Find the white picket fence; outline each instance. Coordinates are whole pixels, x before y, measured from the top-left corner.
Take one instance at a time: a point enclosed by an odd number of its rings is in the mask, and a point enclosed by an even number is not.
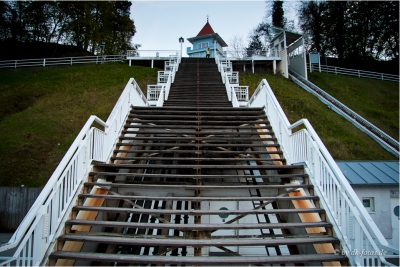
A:
[[[384,81],[389,81],[400,82],[400,76],[398,75],[388,74],[368,71],[344,68],[332,66],[322,65],[320,67],[316,64],[312,64],[311,67],[307,63],[307,67],[310,72],[316,71],[329,73],[346,75],[359,77],[360,78],[365,78],[378,79]]]
[[[124,55],[104,55],[102,56],[92,56],[70,57],[54,58],[32,59],[10,60],[0,61],[0,68],[11,68],[18,69],[16,68],[38,67],[44,67],[64,65],[89,64],[87,63],[96,64],[100,64],[108,62],[117,62],[126,60]]]

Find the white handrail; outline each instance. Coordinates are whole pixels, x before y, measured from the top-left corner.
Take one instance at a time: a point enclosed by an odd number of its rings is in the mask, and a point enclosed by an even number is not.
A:
[[[161,107],[164,105],[164,101],[168,100],[168,98],[171,86],[174,81],[176,73],[178,70],[181,59],[182,58],[179,57],[172,59],[172,61],[168,62],[168,66],[172,66],[172,70],[168,72],[168,77],[166,83],[164,83],[162,88],[160,88],[160,90],[158,100],[156,105],[157,107]],[[165,75],[165,73],[162,74]]]
[[[291,125],[287,119],[279,103],[273,93],[267,81],[263,79],[248,103],[248,107],[264,107],[265,112],[269,119],[288,164],[305,164],[305,169],[309,176],[311,182],[314,186],[316,194],[320,197],[321,204],[325,210],[337,236],[341,240],[342,251],[336,251],[346,255],[349,259],[351,265],[382,265],[395,266],[385,260],[384,253],[399,253],[399,251],[388,243],[364,207],[315,131],[307,119],[303,119]],[[299,126],[304,126],[302,130],[292,133],[292,130]]]
[[[216,57],[215,60],[218,67],[218,69],[221,74],[222,81],[225,86],[227,95],[228,96],[228,100],[231,101],[233,107],[239,107],[240,105],[237,97],[236,94],[235,88],[239,86],[229,84],[231,83],[230,82],[230,78],[228,77],[232,77],[232,75],[231,62],[227,60],[223,60],[226,62],[221,61],[220,57]],[[225,69],[229,69],[231,71],[226,71]],[[238,76],[236,72],[237,81],[238,80]]]
[[[8,243],[0,247],[0,254],[12,256],[0,257],[0,265],[35,266],[43,264],[55,243],[55,239],[62,230],[66,219],[73,206],[73,201],[80,190],[91,168],[92,160],[105,162],[109,159],[113,147],[117,141],[124,122],[132,105],[139,106],[148,106],[148,103],[135,80],[131,78],[125,88],[106,122],[95,116],[91,116],[82,129],[50,178],[35,202]],[[91,126],[95,122],[104,127],[104,131]]]

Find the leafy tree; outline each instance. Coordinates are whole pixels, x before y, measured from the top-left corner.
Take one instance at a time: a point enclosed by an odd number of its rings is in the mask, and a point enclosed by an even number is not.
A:
[[[251,38],[251,39],[247,49],[250,50],[264,50],[264,47],[260,39],[260,34],[255,33],[249,37]]]
[[[326,6],[326,2],[316,1],[302,1],[300,5],[299,14],[299,18],[301,29],[305,35],[310,37],[311,41],[310,50],[314,50],[324,53],[324,41],[321,39],[324,34],[325,28],[324,22],[323,15],[327,8]]]
[[[124,1],[18,1],[0,2],[0,10],[2,14],[0,21],[0,41],[25,42],[35,41],[48,43],[50,42],[73,45],[94,53],[99,52],[99,44],[105,43],[105,53],[112,54],[116,54],[120,52],[131,48],[131,39],[136,31],[134,23],[129,17],[130,13],[131,2],[126,0]]]
[[[272,11],[272,25],[279,28],[284,28],[285,24],[284,12],[283,7],[283,1],[279,0],[275,0],[274,2],[273,0]]]
[[[310,37],[310,49],[315,49],[326,55],[336,56],[340,59],[364,60],[373,59],[391,58],[398,59],[399,51],[399,2],[395,1],[386,1],[382,2],[368,1],[304,1],[300,6],[299,12],[300,26],[304,33]]]
[[[284,28],[290,30],[294,30],[294,21],[292,20],[288,21],[286,17],[285,19],[283,6],[284,2],[281,0],[275,0],[271,1],[266,1],[267,10],[266,13],[266,17],[264,21],[258,24],[256,28],[249,34],[249,45],[247,49],[250,50],[255,47],[265,49],[270,46],[270,41],[275,35],[274,31],[274,27],[279,28]]]

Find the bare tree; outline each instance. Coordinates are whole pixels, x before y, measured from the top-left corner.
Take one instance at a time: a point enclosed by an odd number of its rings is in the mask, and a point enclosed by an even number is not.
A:
[[[242,37],[236,35],[232,37],[232,38],[230,41],[230,45],[231,49],[227,52],[231,55],[230,56],[241,59],[242,58],[246,56],[246,45]]]

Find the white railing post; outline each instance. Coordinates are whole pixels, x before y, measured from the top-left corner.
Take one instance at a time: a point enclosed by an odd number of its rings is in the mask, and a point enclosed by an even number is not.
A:
[[[43,59],[43,67],[45,67],[46,59]]]

